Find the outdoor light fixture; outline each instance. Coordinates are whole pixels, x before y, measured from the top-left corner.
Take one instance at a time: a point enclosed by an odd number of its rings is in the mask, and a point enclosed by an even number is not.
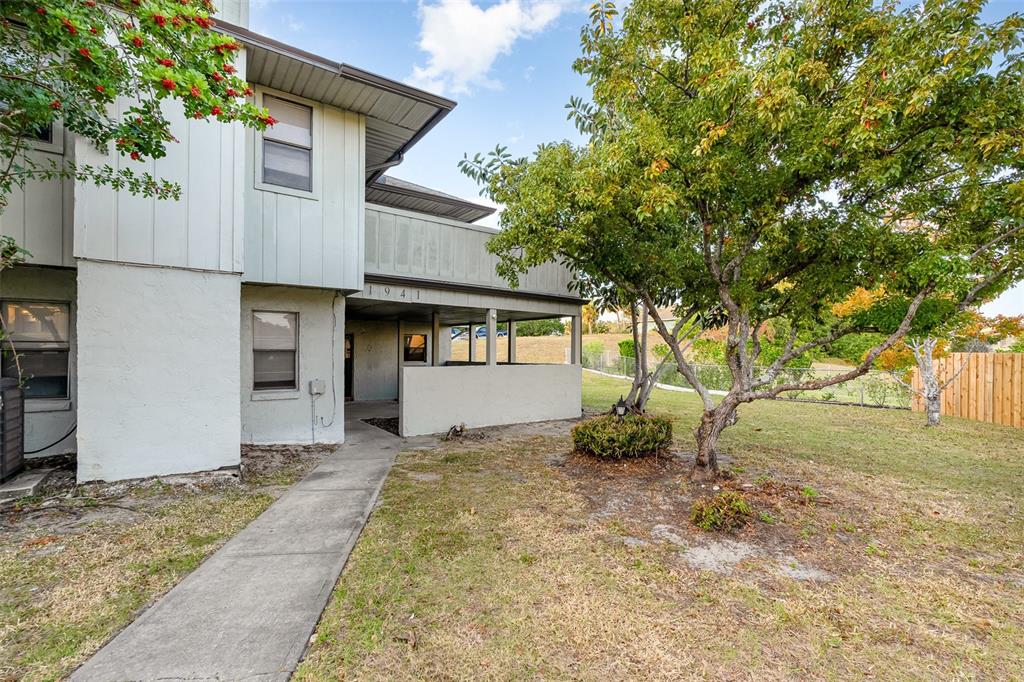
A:
[[[623,398],[623,397],[620,393],[620,398],[618,402],[613,405],[613,409],[616,415],[620,419],[624,417],[627,411],[627,405]]]

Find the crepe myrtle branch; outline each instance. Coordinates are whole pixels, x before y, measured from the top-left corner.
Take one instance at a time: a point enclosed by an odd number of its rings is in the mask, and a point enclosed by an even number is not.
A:
[[[700,396],[706,410],[714,410],[714,402],[708,389],[699,381],[692,365],[686,361],[683,353],[684,349],[680,346],[679,341],[670,331],[657,309],[655,302],[647,292],[641,292],[641,296],[662,337],[669,346],[678,368],[688,382]],[[677,329],[682,319],[677,323]],[[687,347],[692,344],[691,340]]]
[[[908,340],[906,344],[913,354],[919,368],[932,361],[934,350],[938,339],[932,338]],[[916,389],[911,382],[907,382],[896,370],[888,372],[894,380],[915,394],[921,397],[927,397],[927,391],[923,389]],[[946,381],[936,384],[936,388],[940,394],[956,380],[969,364],[969,360],[961,363],[954,372]]]
[[[880,354],[894,345],[908,333],[919,308],[926,298],[934,289],[934,283],[930,283],[921,289],[911,302],[899,326],[880,344],[871,349],[864,357],[861,363],[849,371],[832,377],[804,382],[795,382],[779,385],[767,390],[747,392],[741,399],[747,402],[764,398],[774,399],[783,392],[792,391],[807,391],[818,390],[854,379],[866,373]],[[818,339],[780,356],[781,362],[772,363],[782,365],[800,355],[796,350],[813,348],[828,342]],[[849,329],[839,333],[834,333],[822,338],[835,340],[849,333]]]

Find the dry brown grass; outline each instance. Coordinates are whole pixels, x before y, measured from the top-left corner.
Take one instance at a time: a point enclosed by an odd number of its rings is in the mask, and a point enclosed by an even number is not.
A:
[[[517,362],[522,363],[555,364],[565,363],[570,341],[569,335],[556,336],[517,337]],[[618,353],[618,342],[622,340],[632,338],[630,334],[583,334],[583,345],[590,343],[602,343],[607,351]],[[452,342],[452,360],[461,361],[468,360],[469,341],[464,340]],[[507,337],[498,339],[497,358],[499,362],[507,361],[508,357]],[[475,351],[477,359],[484,359],[486,351],[486,340],[477,338]]]
[[[1018,679],[1024,676],[1024,623],[1021,494],[1024,489],[1024,451],[1018,434],[979,424],[952,421],[946,434],[923,431],[913,413],[772,403],[746,415],[726,439],[736,477],[726,485],[745,492],[761,519],[730,535],[703,534],[687,523],[689,502],[709,492],[688,484],[685,462],[669,461],[623,466],[569,458],[568,426],[531,436],[527,430],[491,430],[484,440],[449,443],[438,451],[406,453],[386,483],[380,508],[373,514],[336,589],[297,679],[565,679],[851,679]],[[724,540],[757,549],[724,574],[693,567],[692,552]],[[695,404],[685,395],[658,393],[653,406],[678,416],[677,443],[685,451]],[[619,384],[587,377],[586,401],[601,406]],[[795,567],[828,572],[826,580],[799,580],[784,574]],[[966,461],[974,468],[970,476],[957,473]],[[412,471],[438,474],[441,478],[408,476]],[[858,456],[857,441],[871,449]],[[666,525],[675,537],[654,529]]]
[[[203,478],[171,485],[155,479],[129,485],[93,485],[68,488],[48,497],[22,500],[15,507],[3,509],[0,524],[0,680],[50,680],[63,678],[160,595],[172,587],[273,502],[277,494],[311,467],[315,459],[298,453],[273,453],[265,449],[261,456],[244,458],[249,470],[245,483]]]

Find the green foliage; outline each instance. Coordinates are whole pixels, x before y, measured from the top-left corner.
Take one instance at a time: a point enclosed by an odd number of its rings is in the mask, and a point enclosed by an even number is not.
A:
[[[656,344],[652,347],[652,351],[655,356],[660,359],[665,357],[669,355],[670,349],[667,344],[660,343]]]
[[[1018,339],[1012,344],[1007,348],[1008,352],[1024,353],[1024,337]]]
[[[629,290],[659,306],[724,316],[733,341],[723,351],[737,371],[728,386],[750,400],[793,389],[777,378],[782,366],[810,366],[810,354],[786,352],[789,337],[808,352],[850,333],[883,332],[879,352],[909,332],[919,336],[942,325],[964,305],[995,295],[1024,275],[1024,232],[1016,228],[1024,215],[1024,77],[1024,18],[1018,15],[987,23],[976,0],[952,0],[914,4],[841,0],[723,3],[716,0],[634,0],[616,16],[613,4],[604,2],[581,34],[582,53],[574,66],[590,85],[590,100],[570,100],[570,116],[588,138],[585,145],[545,144],[530,158],[513,159],[504,149],[462,160],[461,169],[484,184],[484,193],[503,206],[502,230],[487,246],[499,256],[499,272],[514,283],[530,266],[561,259],[576,271],[576,285],[595,298],[603,291]],[[867,306],[838,315],[833,307],[861,289],[880,292]],[[780,327],[756,359],[752,334],[767,321]],[[748,378],[757,364],[770,366],[751,390]]]
[[[725,490],[713,496],[701,498],[694,502],[691,512],[691,522],[703,531],[718,531],[734,529],[746,524],[753,513],[753,508],[740,491]]]
[[[576,451],[607,459],[620,459],[641,457],[656,454],[667,449],[672,443],[672,428],[671,421],[665,418],[647,415],[627,414],[621,419],[614,415],[605,415],[583,421],[572,428],[572,437]]]
[[[242,44],[213,30],[213,7],[209,0],[117,0],[113,2],[53,0],[0,3],[5,18],[0,27],[0,48],[5,56],[0,62],[0,99],[5,105],[0,113],[0,156],[6,160],[0,178],[0,211],[12,189],[31,179],[73,178],[160,198],[177,198],[181,188],[143,172],[145,160],[164,157],[167,144],[176,143],[165,111],[180,108],[188,118],[238,121],[247,126],[261,128],[275,121],[246,100],[253,91],[236,75],[233,62]],[[137,170],[77,165],[69,158],[42,160],[28,150],[31,135],[55,123],[103,148],[113,145],[118,153],[140,163]],[[136,103],[122,109],[112,106],[120,97]],[[177,106],[163,107],[164,100],[174,100]]]
[[[625,339],[618,342],[619,353],[621,357],[636,358],[636,350],[634,341],[631,339]]]
[[[518,322],[516,326],[516,332],[517,336],[538,336],[561,335],[565,333],[565,325],[561,320],[555,319],[546,319],[542,320],[534,320]]]
[[[865,354],[884,340],[884,335],[877,333],[862,333],[847,335],[830,344],[830,351],[833,356],[847,361],[852,364],[860,363]]]

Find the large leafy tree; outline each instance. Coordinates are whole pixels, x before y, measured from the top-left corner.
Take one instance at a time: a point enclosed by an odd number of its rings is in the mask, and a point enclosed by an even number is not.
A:
[[[464,170],[485,183],[485,192],[504,205],[501,235],[490,242],[507,278],[549,258],[562,258],[576,268],[582,281],[597,279],[642,299],[682,374],[701,396],[705,408],[696,431],[696,474],[707,475],[717,471],[717,442],[739,405],[791,391],[820,389],[865,374],[877,357],[909,333],[920,335],[977,301],[996,294],[1024,274],[1024,65],[1021,48],[1023,20],[1018,14],[986,25],[977,0],[929,0],[907,10],[869,0],[692,0],[634,0],[620,19],[611,3],[595,4],[576,66],[592,86],[592,101],[571,101],[571,114],[591,140],[583,148],[564,143],[542,147],[530,159],[511,159],[501,151],[463,162]],[[698,379],[680,336],[657,313],[665,303],[676,306],[678,320],[699,312],[722,317],[727,328],[725,357],[732,379],[729,393],[717,401]],[[883,339],[850,371],[823,379],[787,380],[783,368],[798,357],[852,333],[880,331]],[[790,330],[776,359],[762,361],[762,329],[774,319]],[[860,305],[835,308],[859,288],[880,292]]]
[[[175,143],[163,101],[178,100],[188,118],[239,121],[244,125],[261,128],[274,121],[247,100],[253,91],[237,74],[232,63],[242,45],[215,30],[210,0],[5,0],[0,3],[0,165],[0,212],[6,205],[11,191],[31,178],[73,177],[159,198],[178,198],[181,188],[142,171],[144,160],[165,156],[166,145]],[[70,159],[44,159],[31,153],[31,139],[54,123],[104,149],[112,143],[120,154],[140,163],[137,169],[77,165]],[[120,97],[131,103],[119,110],[113,105]]]

